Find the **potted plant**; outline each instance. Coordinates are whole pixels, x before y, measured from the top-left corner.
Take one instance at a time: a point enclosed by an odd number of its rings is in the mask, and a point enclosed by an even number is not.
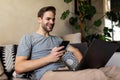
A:
[[[95,31],[90,31],[94,28],[96,28],[100,27],[100,26],[102,23],[101,19],[105,17],[106,17],[115,22],[118,20],[118,19],[115,13],[111,11],[109,12],[107,12],[102,16],[98,19],[96,20],[91,24],[87,24],[87,22],[91,21],[93,17],[96,13],[96,9],[95,6],[92,5],[89,0],[74,0],[77,1],[78,4],[79,2],[78,9],[78,14],[74,14],[76,13],[70,11],[69,9],[64,11],[61,16],[61,19],[64,20],[72,13],[73,14],[69,19],[69,21],[70,25],[71,25],[76,29],[78,30],[79,29],[82,35],[82,41],[86,41],[88,42],[92,41],[93,38],[101,39],[107,41],[111,41],[110,36],[111,38],[111,33],[113,30],[106,27],[104,27],[103,32],[102,34],[96,33],[93,32]],[[68,4],[69,3],[73,1],[73,0],[64,0],[64,2]]]

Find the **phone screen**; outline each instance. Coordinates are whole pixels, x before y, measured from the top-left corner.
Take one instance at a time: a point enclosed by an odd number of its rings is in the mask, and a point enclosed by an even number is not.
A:
[[[58,46],[64,46],[64,48],[60,50],[65,50],[67,46],[69,43],[69,41],[62,41],[62,43]]]

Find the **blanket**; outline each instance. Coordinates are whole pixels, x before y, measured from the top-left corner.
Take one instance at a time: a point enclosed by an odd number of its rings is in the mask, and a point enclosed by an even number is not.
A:
[[[120,80],[120,68],[118,67],[112,66],[108,66],[110,67],[104,67],[97,69],[88,69],[76,71],[62,71],[64,70],[60,71],[49,71],[44,74],[42,78],[42,79],[39,80]]]

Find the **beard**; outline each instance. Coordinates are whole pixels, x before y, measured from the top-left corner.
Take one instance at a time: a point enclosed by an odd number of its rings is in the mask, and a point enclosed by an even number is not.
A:
[[[44,31],[49,32],[51,32],[53,30],[54,24],[45,24],[47,25],[43,25],[43,27],[42,27]]]

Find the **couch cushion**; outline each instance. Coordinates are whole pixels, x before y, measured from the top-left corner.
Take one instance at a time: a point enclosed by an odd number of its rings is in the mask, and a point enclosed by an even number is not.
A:
[[[81,43],[81,33],[76,33],[72,34],[68,34],[61,36],[63,39],[63,40],[67,40],[71,42],[69,43]]]
[[[15,57],[17,50],[17,45],[11,44],[10,45],[6,45],[0,46],[1,50],[0,51],[0,56],[2,64],[3,64],[4,70],[8,77],[11,76],[14,69],[14,65]]]

